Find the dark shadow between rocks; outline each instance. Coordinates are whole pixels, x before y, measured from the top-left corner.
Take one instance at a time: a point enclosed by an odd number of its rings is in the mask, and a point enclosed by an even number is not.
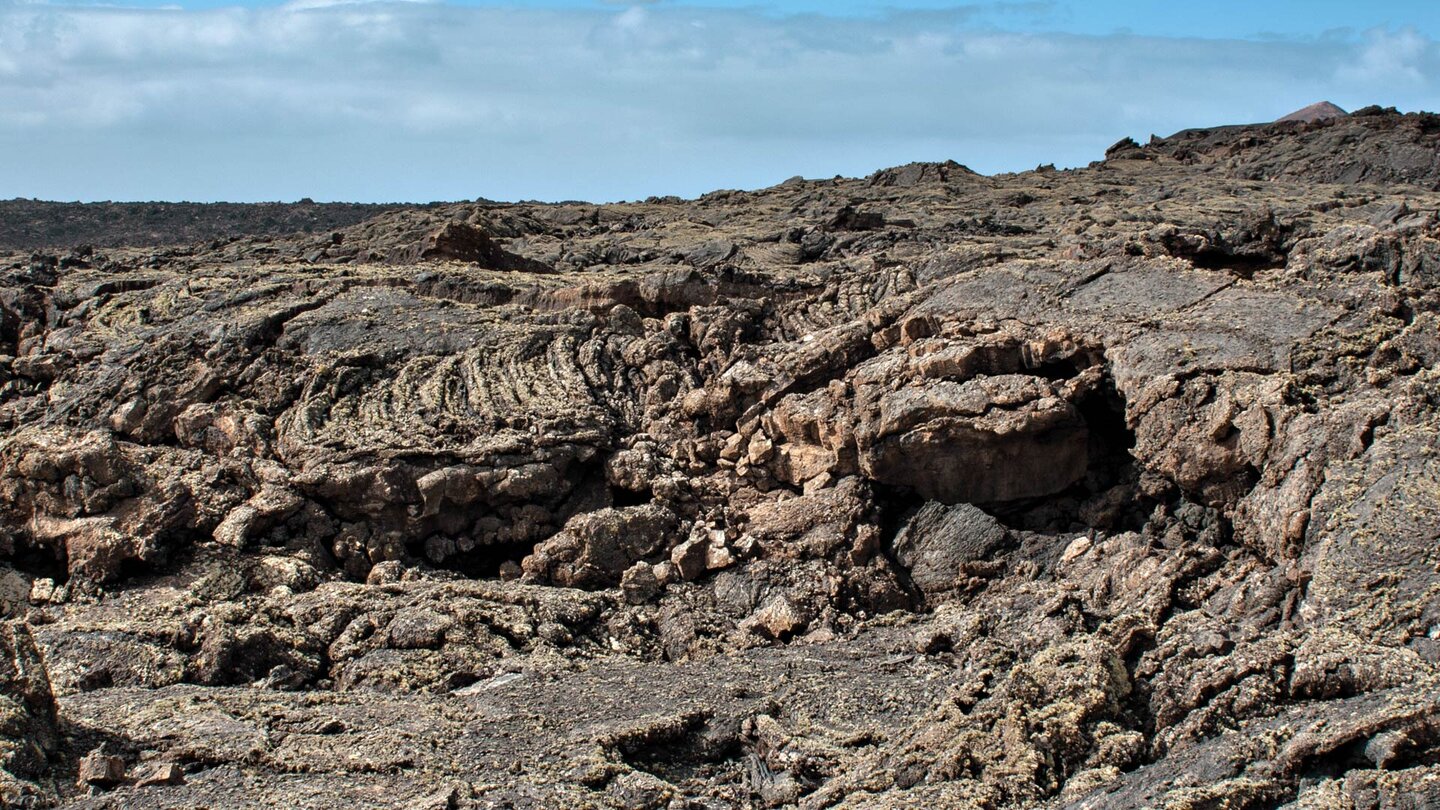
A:
[[[441,567],[453,571],[469,579],[493,579],[499,577],[507,562],[517,565],[535,549],[536,543],[525,541],[516,542],[498,543],[475,547],[472,551],[459,551],[447,558]]]
[[[58,585],[66,584],[69,579],[67,563],[63,556],[63,549],[58,546],[53,549],[45,548],[30,543],[22,536],[12,538],[13,549],[7,561],[16,570],[34,579],[49,578]],[[0,539],[0,549],[5,548],[6,543]]]

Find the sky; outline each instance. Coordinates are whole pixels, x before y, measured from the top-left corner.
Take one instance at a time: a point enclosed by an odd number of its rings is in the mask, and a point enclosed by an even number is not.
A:
[[[940,0],[651,0],[449,0],[418,2],[335,0],[0,0],[0,196],[64,200],[335,200],[387,202],[476,199],[617,200],[767,186],[791,177],[857,176],[912,161],[952,159],[985,173],[1086,165],[1121,137],[1145,138],[1190,127],[1268,121],[1323,98],[1350,110],[1373,103],[1408,110],[1440,110],[1440,6],[1432,0],[1196,0],[1070,0],[969,3]]]

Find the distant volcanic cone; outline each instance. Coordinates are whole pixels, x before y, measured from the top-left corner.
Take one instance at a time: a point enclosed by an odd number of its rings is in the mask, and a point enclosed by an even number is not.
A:
[[[1348,115],[1347,111],[1328,101],[1322,101],[1303,108],[1277,119],[1276,123],[1285,122],[1310,122],[1339,117],[1344,117]]]

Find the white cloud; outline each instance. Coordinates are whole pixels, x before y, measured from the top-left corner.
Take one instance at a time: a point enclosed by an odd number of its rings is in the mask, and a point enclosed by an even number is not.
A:
[[[1408,84],[1420,84],[1427,80],[1426,61],[1434,63],[1434,43],[1410,28],[1394,32],[1379,30],[1368,32],[1366,42],[1354,59],[1338,69],[1337,78],[1343,81],[1360,84],[1377,84],[1387,82],[1400,82]]]
[[[1367,39],[1260,42],[1023,34],[973,28],[967,10],[846,19],[632,4],[573,11],[448,6],[431,3],[298,0],[281,7],[192,11],[0,4],[0,196],[417,199],[470,197],[617,198],[766,184],[794,174],[860,173],[910,160],[952,158],[986,171],[1088,162],[1120,136],[1273,117],[1325,97],[1347,105],[1434,106],[1429,79],[1436,69],[1436,43],[1411,31],[1372,32]]]

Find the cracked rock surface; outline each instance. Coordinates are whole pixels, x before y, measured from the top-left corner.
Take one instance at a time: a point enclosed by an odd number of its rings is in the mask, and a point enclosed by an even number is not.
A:
[[[1439,118],[1369,109],[1348,117],[1184,133],[1143,146],[1124,141],[1087,169],[981,177],[956,164],[913,164],[870,176],[608,205],[459,204],[394,211],[333,231],[187,245],[0,254],[0,806],[28,807],[797,808],[1407,808],[1440,805],[1440,205]]]

